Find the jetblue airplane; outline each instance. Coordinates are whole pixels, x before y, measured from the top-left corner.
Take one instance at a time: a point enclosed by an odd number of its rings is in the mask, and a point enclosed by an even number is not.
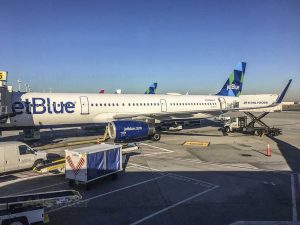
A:
[[[247,63],[241,62],[236,67],[220,91],[215,95],[193,95],[129,94],[100,94],[66,93],[36,93],[32,92],[28,93],[16,92],[12,92],[11,103],[11,110],[10,125],[0,129],[0,130],[27,129],[36,129],[62,127],[68,127],[94,125],[101,123],[122,121],[116,129],[123,135],[126,127],[128,132],[131,130],[140,129],[138,125],[133,123],[143,120],[158,120],[193,117],[202,118],[216,115],[222,112],[262,108],[261,106],[239,108],[239,96],[242,90],[245,71]],[[280,104],[292,80],[290,80],[284,90],[274,103],[264,107],[271,107]],[[124,125],[124,121],[129,122]],[[150,125],[144,121],[145,125]]]

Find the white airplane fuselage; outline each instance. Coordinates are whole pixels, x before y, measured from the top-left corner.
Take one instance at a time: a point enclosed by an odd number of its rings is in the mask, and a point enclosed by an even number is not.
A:
[[[231,107],[238,101],[238,97],[234,97],[211,95],[165,95],[125,94],[92,94],[70,93],[35,93],[33,92],[27,93],[13,92],[11,108],[16,115],[10,118],[10,125],[14,127],[27,127],[44,126],[49,127],[53,126],[76,125],[94,124],[108,122],[121,118],[126,118],[126,114],[130,118],[142,115],[168,115],[194,113],[204,113],[214,111],[218,112]]]

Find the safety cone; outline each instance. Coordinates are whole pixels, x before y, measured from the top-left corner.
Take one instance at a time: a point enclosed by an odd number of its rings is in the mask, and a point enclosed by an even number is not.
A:
[[[267,155],[265,156],[271,157],[270,146],[268,143],[267,148]]]

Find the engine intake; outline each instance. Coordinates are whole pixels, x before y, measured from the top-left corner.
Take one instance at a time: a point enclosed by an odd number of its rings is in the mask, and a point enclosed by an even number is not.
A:
[[[126,141],[144,138],[151,136],[155,134],[155,125],[140,121],[135,121],[129,120],[131,121],[122,120],[118,120],[120,121],[113,121],[108,124],[108,131],[110,138],[119,141]]]

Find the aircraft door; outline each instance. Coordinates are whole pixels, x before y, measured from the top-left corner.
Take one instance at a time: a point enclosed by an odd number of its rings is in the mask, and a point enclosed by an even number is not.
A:
[[[226,107],[226,102],[225,98],[221,97],[219,99],[218,97],[219,104],[220,102],[220,107],[221,109],[225,109]]]
[[[161,99],[160,101],[161,107],[161,112],[167,112],[167,104],[165,99]]]
[[[89,114],[89,104],[88,97],[84,96],[81,96],[80,98],[81,110],[81,114]]]

